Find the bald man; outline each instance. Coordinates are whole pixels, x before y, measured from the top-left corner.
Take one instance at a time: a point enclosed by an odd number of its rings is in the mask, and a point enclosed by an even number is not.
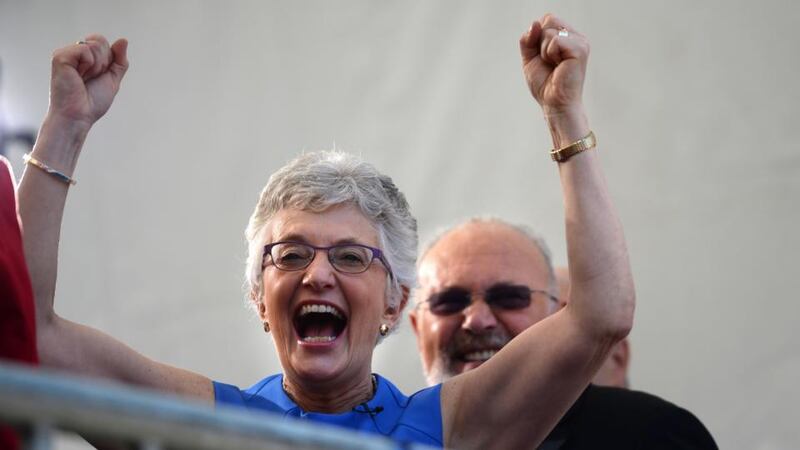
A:
[[[493,356],[515,336],[538,323],[542,324],[571,306],[568,302],[559,305],[557,282],[546,245],[540,238],[523,228],[495,219],[472,219],[445,232],[423,252],[418,267],[419,287],[415,294],[416,305],[410,313],[410,320],[415,333],[427,380],[432,385],[478,367]],[[650,394],[617,388],[589,385],[540,447],[544,449],[615,448],[671,449],[678,448],[716,449],[716,445],[705,427],[689,412]],[[531,408],[537,408],[537,399],[530,399]]]

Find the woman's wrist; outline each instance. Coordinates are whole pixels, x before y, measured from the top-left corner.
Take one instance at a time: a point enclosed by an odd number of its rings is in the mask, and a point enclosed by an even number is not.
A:
[[[561,148],[577,141],[587,136],[590,131],[588,120],[582,105],[578,105],[570,108],[551,109],[545,108],[544,113],[551,135],[554,148]]]
[[[38,134],[32,153],[34,157],[51,167],[69,176],[74,172],[81,149],[91,126],[82,122],[68,119],[53,113],[48,112]]]

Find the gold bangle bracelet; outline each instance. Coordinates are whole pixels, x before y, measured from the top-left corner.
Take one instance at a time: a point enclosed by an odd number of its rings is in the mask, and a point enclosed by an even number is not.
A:
[[[591,130],[586,136],[562,148],[550,150],[550,153],[552,160],[560,163],[566,161],[573,156],[581,152],[595,148],[597,144],[596,138],[593,132]]]
[[[61,172],[57,170],[52,168],[33,157],[29,153],[22,156],[25,164],[29,164],[34,166],[41,170],[70,185],[76,185],[77,181]]]

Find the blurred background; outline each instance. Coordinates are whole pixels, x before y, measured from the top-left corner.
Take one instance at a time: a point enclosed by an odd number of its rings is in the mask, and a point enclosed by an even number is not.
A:
[[[592,47],[585,98],[610,186],[625,227],[637,285],[638,305],[632,337],[631,387],[656,394],[695,412],[725,449],[779,449],[800,447],[795,405],[800,402],[800,353],[797,336],[800,236],[800,146],[796,137],[800,108],[798,36],[800,4],[788,1],[626,2],[557,1],[233,2],[0,1],[0,143],[20,175],[21,159],[46,112],[51,51],[93,32],[129,39],[130,68],[112,110],[95,126],[85,146],[69,198],[62,236],[57,312],[104,330],[154,358],[245,387],[280,368],[270,340],[245,304],[242,286],[245,251],[243,231],[261,188],[272,172],[303,150],[336,148],[359,154],[392,177],[409,198],[423,242],[441,228],[476,214],[493,214],[534,227],[550,242],[557,264],[566,264],[562,204],[557,168],[546,155],[551,143],[543,118],[522,80],[517,40],[532,21],[550,10],[590,37]],[[424,386],[413,334],[406,322],[399,333],[378,347],[373,368],[410,393]]]

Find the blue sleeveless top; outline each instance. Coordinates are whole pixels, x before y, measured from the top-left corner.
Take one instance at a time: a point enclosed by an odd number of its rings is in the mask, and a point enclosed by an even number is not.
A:
[[[442,447],[442,423],[440,399],[441,384],[424,389],[408,397],[401,393],[393,384],[383,377],[376,375],[377,387],[376,392],[372,399],[359,405],[349,412],[333,414],[306,412],[290,399],[282,387],[282,375],[278,374],[265,378],[246,390],[242,390],[235,386],[217,382],[213,382],[216,403],[232,405],[263,410],[302,420],[325,423],[354,430],[382,435],[402,443],[419,443],[433,446]]]

